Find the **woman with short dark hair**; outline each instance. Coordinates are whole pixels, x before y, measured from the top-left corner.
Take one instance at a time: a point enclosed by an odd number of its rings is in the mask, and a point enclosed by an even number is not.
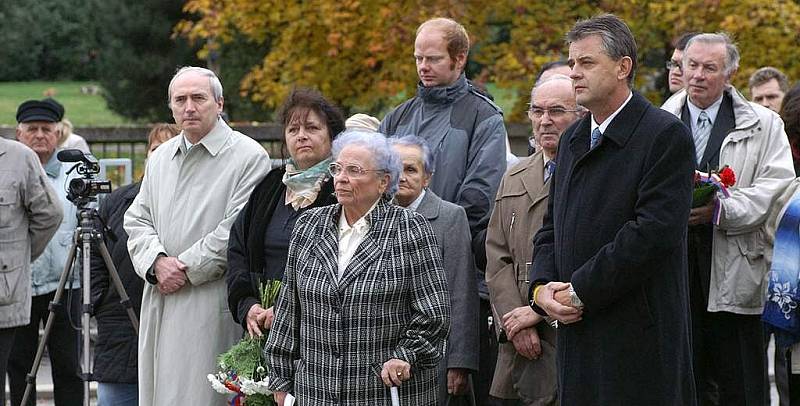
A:
[[[261,305],[259,291],[262,283],[269,280],[282,280],[290,237],[298,217],[308,209],[335,203],[331,178],[327,171],[330,158],[332,141],[344,128],[344,120],[340,110],[325,99],[319,92],[309,89],[296,89],[291,92],[278,112],[278,121],[282,124],[284,136],[284,146],[290,157],[285,165],[271,170],[255,189],[231,229],[228,248],[228,270],[226,274],[229,308],[234,319],[252,336],[261,336],[263,331],[270,328],[274,316],[272,308],[264,309]]]

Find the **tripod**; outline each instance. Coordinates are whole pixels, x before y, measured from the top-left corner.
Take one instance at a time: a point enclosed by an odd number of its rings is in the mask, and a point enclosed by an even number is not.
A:
[[[81,247],[82,279],[82,317],[81,321],[82,341],[82,371],[81,378],[84,384],[84,406],[90,406],[90,395],[89,382],[93,380],[92,365],[90,357],[90,338],[89,321],[93,311],[91,303],[91,281],[90,273],[91,249],[93,242],[98,247],[107,270],[115,288],[120,297],[120,302],[126,309],[128,316],[137,335],[139,323],[131,302],[123,286],[104,241],[102,229],[98,230],[96,226],[101,222],[97,210],[85,207],[87,202],[75,202],[79,209],[78,217],[79,223],[73,235],[73,242],[68,252],[65,268],[60,277],[58,286],[53,299],[48,308],[49,312],[42,338],[39,342],[31,372],[26,377],[27,384],[21,405],[26,405],[31,394],[43,354],[44,348],[48,340],[55,317],[55,312],[60,304],[78,247]]]

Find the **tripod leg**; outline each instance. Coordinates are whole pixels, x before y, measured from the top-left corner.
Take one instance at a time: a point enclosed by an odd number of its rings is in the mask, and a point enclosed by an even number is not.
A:
[[[45,324],[44,333],[38,344],[37,350],[31,371],[26,378],[27,384],[21,405],[26,405],[33,389],[33,385],[39,369],[45,346],[48,340],[54,321],[56,307],[61,305],[61,298],[65,289],[66,284],[75,256],[77,244],[74,240],[68,252],[65,268],[62,273],[59,280],[59,284],[54,296],[53,300],[50,304],[48,317]]]
[[[83,234],[82,243],[83,241],[82,260],[83,280],[86,284],[83,290],[82,327],[83,344],[82,348],[83,350],[82,377],[84,385],[84,406],[90,406],[90,382],[93,378],[91,359],[91,341],[89,324],[92,311],[91,308],[91,278],[90,274],[91,266],[91,239],[86,237],[91,235],[91,231]]]
[[[100,238],[98,245],[101,254],[104,260],[106,267],[115,287],[116,290],[120,297],[120,303],[125,307],[137,337],[139,332],[139,324],[138,319],[133,309],[133,307],[129,297],[126,292],[120,278],[116,268],[113,263],[104,241]]]

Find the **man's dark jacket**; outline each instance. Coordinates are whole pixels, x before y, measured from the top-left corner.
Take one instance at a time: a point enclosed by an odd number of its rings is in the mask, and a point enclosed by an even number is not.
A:
[[[137,383],[138,338],[125,308],[120,303],[120,298],[115,288],[97,247],[92,247],[91,268],[91,296],[98,328],[98,333],[95,350],[94,379],[99,382],[112,383]],[[99,207],[99,215],[117,239],[112,239],[110,234],[106,233],[105,242],[112,260],[137,316],[139,316],[144,282],[134,270],[127,248],[128,235],[123,228],[123,218],[126,211],[138,193],[141,183],[123,186],[104,198]]]
[[[653,106],[635,92],[632,99],[612,121],[595,148],[589,152],[591,117],[587,116],[566,130],[560,141],[547,214],[543,226],[534,239],[532,286],[553,281],[570,281],[585,307],[582,321],[559,327],[557,343],[560,405],[693,405],[695,401],[689,342],[686,233],[693,184],[694,148],[689,131],[677,118]]]

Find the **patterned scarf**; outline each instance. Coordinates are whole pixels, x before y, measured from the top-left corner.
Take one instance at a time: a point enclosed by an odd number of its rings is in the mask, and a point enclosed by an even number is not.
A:
[[[291,204],[294,210],[307,207],[314,203],[321,188],[322,183],[329,177],[328,170],[328,165],[333,161],[330,157],[305,170],[295,169],[295,165],[294,161],[290,159],[286,166],[286,171],[281,181],[287,186],[285,204]]]
[[[790,202],[776,229],[773,259],[767,299],[763,313],[762,319],[775,334],[777,346],[785,348],[800,341],[800,315],[796,310],[800,301],[800,295],[798,291],[798,278],[800,278],[800,198],[793,198]]]

